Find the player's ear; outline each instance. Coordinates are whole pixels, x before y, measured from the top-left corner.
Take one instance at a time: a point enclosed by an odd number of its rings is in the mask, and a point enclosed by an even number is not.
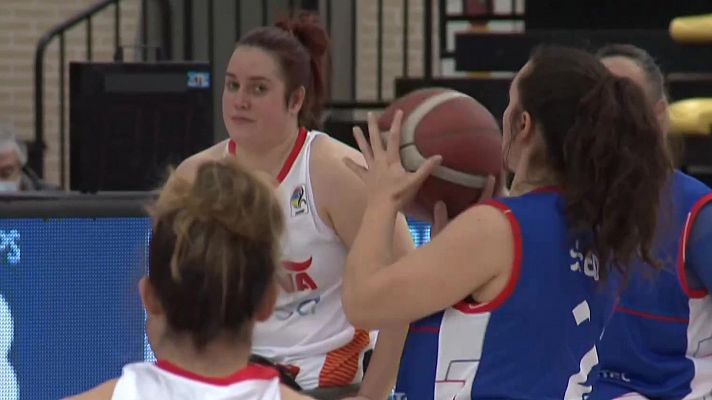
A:
[[[526,141],[531,139],[535,133],[535,129],[533,121],[531,115],[528,111],[524,111],[520,113],[519,121],[517,121],[520,134],[522,139]]]
[[[288,110],[296,115],[298,114],[304,104],[306,97],[306,90],[303,86],[298,87],[300,88],[295,89],[289,97]]]
[[[670,119],[668,107],[668,103],[666,99],[661,99],[656,102],[654,106],[655,113],[660,125],[663,132],[665,135],[669,131],[671,122],[670,123]]]
[[[157,315],[163,313],[162,307],[159,300],[157,296],[154,288],[147,277],[143,277],[139,283],[139,292],[142,302],[147,313],[151,315]]]

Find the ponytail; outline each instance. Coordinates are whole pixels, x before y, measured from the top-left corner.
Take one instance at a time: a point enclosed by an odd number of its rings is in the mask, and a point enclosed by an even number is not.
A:
[[[662,190],[672,170],[658,122],[641,88],[629,79],[615,77],[592,55],[580,50],[556,47],[542,47],[534,53],[527,69],[519,79],[519,91],[522,110],[528,111],[544,138],[547,165],[561,180],[567,220],[575,232],[592,232],[593,239],[589,249],[597,255],[603,278],[612,267],[625,272],[634,259],[639,258],[651,266],[659,267],[652,254]]]
[[[671,166],[657,120],[650,109],[649,104],[640,88],[632,80],[608,75],[597,84],[579,103],[573,124],[564,140],[564,182],[567,218],[580,230],[594,227],[593,251],[598,255],[601,266],[611,265],[621,270],[635,258],[640,258],[649,265],[659,267],[652,255],[656,229],[661,186],[666,180],[671,170]]]
[[[329,39],[324,29],[319,24],[317,16],[303,11],[292,20],[277,22],[276,26],[293,34],[309,54],[309,64],[310,78],[305,86],[306,93],[305,101],[299,116],[301,124],[309,128],[317,128],[321,127],[320,117],[328,88],[328,80],[324,73],[330,69],[329,51]]]

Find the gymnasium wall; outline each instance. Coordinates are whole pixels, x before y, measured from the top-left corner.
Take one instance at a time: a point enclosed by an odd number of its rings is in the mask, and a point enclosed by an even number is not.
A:
[[[38,40],[54,26],[62,22],[74,14],[96,2],[96,0],[0,0],[0,123],[9,123],[14,127],[22,139],[29,140],[34,139],[34,56]],[[59,87],[58,83],[59,65],[58,40],[48,47],[45,64],[45,132],[48,149],[45,154],[45,176],[49,182],[59,183],[59,122],[58,107]],[[113,7],[109,7],[93,21],[93,59],[97,61],[111,61],[113,54]],[[140,9],[140,0],[122,0],[121,5],[121,44],[132,44],[136,42]],[[66,35],[66,60],[85,60],[86,26],[80,23]],[[68,79],[65,87],[66,105],[68,112]],[[131,59],[133,54],[127,53],[127,60]]]

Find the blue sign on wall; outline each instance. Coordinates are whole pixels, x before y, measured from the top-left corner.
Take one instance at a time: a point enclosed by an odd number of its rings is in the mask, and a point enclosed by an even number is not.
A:
[[[150,225],[147,217],[113,217],[109,218],[58,218],[0,219],[0,399],[56,399],[83,391],[109,379],[119,376],[123,365],[152,357],[144,333],[145,315],[139,299],[137,283],[147,270],[147,254]],[[420,245],[429,238],[429,226],[411,221],[410,226],[416,244]]]

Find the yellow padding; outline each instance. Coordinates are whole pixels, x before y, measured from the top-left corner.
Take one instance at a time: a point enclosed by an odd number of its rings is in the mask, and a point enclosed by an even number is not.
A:
[[[669,105],[670,129],[670,133],[679,134],[689,134],[710,135],[712,130],[712,98],[694,98],[677,101]]]
[[[712,14],[677,17],[672,20],[669,26],[669,31],[672,38],[676,41],[683,43],[712,43]]]

